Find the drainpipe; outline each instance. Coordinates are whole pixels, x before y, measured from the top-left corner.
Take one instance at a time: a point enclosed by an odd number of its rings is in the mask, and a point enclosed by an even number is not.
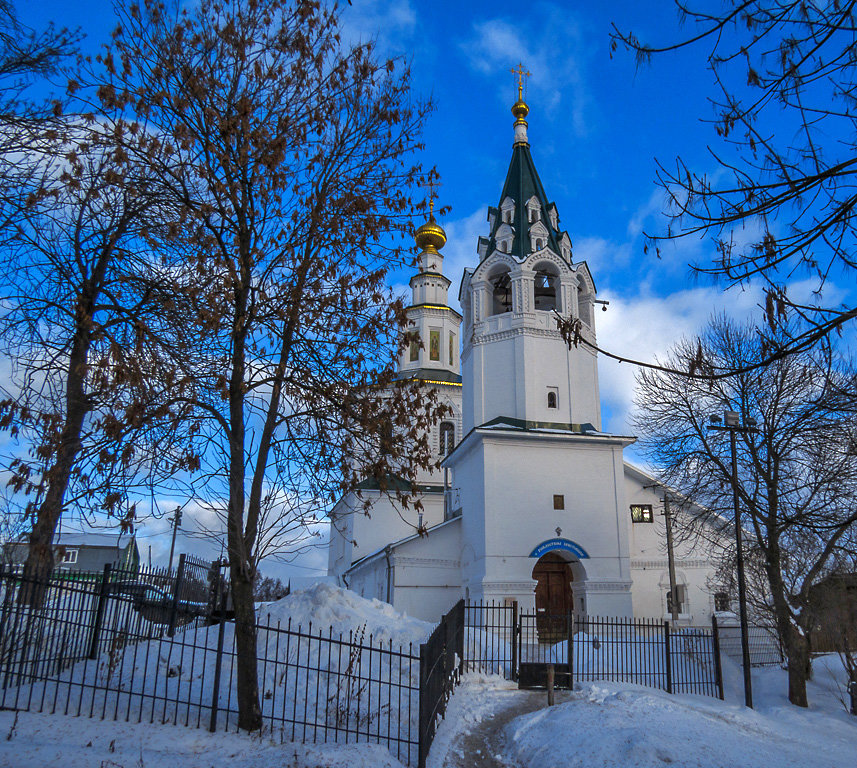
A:
[[[386,602],[392,605],[391,599],[392,595],[392,575],[390,555],[391,555],[391,546],[387,545],[384,550],[386,559],[386,566],[387,570],[386,579]]]

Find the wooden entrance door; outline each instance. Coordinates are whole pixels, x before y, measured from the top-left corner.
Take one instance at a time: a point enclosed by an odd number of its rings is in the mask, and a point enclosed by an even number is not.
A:
[[[537,621],[537,630],[540,643],[555,643],[565,639],[568,629],[568,617],[572,612],[573,608],[571,584],[573,578],[569,563],[556,553],[550,552],[540,558],[533,571],[532,576],[537,582],[535,593],[535,602]]]

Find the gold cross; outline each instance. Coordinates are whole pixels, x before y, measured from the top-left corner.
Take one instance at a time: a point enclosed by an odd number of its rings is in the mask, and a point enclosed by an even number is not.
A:
[[[430,216],[433,216],[434,199],[438,196],[436,190],[436,189],[443,185],[438,179],[436,172],[431,171],[426,181],[420,184],[420,186],[429,190],[429,194]]]
[[[510,72],[517,75],[518,93],[518,99],[522,101],[523,93],[523,78],[532,76],[530,72],[525,70],[523,65],[520,61],[517,69],[511,69]]]

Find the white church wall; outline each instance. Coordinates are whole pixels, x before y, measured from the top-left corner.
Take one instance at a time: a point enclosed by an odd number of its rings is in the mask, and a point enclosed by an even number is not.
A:
[[[461,478],[463,490],[463,548],[472,547],[472,558],[462,556],[464,582],[473,597],[489,599],[517,598],[524,610],[532,610],[534,598],[532,572],[537,560],[528,556],[541,542],[561,536],[579,544],[590,556],[580,561],[588,580],[581,595],[586,597],[586,612],[631,615],[627,530],[618,506],[624,507],[621,454],[622,441],[576,440],[565,435],[500,433],[485,430],[472,437],[469,450],[455,457],[456,474]],[[554,510],[554,495],[563,496],[565,510]]]
[[[354,544],[351,556],[353,562],[370,555],[383,548],[388,544],[410,536],[416,533],[420,514],[410,505],[406,510],[392,498],[376,491],[364,491],[364,495],[373,501],[368,516],[359,509],[353,515],[353,536]],[[426,493],[421,496],[423,505],[423,525],[429,527],[442,522],[444,514],[442,493]]]
[[[629,534],[633,586],[632,590],[635,616],[669,618],[666,595],[669,590],[669,581],[665,518],[661,491],[648,487],[654,480],[630,467],[624,476],[627,500],[627,522]],[[707,625],[714,609],[713,594],[716,590],[715,563],[711,544],[700,537],[685,539],[677,534],[674,547],[676,567],[676,585],[684,587],[686,596],[679,618],[683,622],[696,625]],[[651,506],[653,522],[632,522],[631,504]],[[689,514],[673,504],[672,511],[677,519],[676,530],[682,529],[681,518]]]
[[[352,549],[355,497],[349,494],[337,502],[330,514],[331,526],[330,541],[328,551],[328,574],[338,580],[352,563]]]
[[[404,542],[395,548],[392,555],[393,575],[393,603],[396,609],[426,621],[437,622],[462,595],[460,571],[461,521],[456,519],[428,531],[427,535]]]
[[[372,559],[347,574],[347,587],[364,598],[387,601],[388,579],[387,562],[383,555]]]

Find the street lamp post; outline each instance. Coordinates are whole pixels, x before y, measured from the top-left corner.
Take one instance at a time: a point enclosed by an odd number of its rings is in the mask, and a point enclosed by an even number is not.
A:
[[[746,584],[742,541],[743,537],[740,516],[737,465],[737,445],[736,432],[755,432],[756,420],[748,417],[745,424],[740,424],[740,415],[733,411],[725,411],[722,426],[720,416],[711,416],[709,429],[729,432],[731,453],[731,480],[733,495],[739,599],[739,610],[741,630],[742,661],[744,681],[745,705],[752,709],[752,688],[750,664],[749,641],[746,594]]]

